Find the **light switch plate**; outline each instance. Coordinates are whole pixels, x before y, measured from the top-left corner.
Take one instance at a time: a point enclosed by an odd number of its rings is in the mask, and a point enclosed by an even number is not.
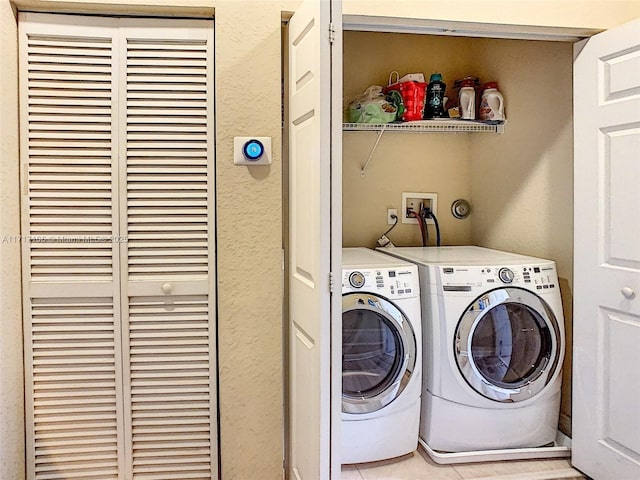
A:
[[[234,164],[237,165],[253,166],[258,165],[270,165],[272,162],[272,158],[271,137],[234,137]],[[260,142],[264,148],[264,153],[258,158],[254,160],[247,157],[244,152],[244,147],[248,142],[255,141],[253,140]]]

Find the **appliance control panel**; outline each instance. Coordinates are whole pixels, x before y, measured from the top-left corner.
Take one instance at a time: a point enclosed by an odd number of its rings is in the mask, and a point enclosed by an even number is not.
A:
[[[444,291],[471,291],[476,287],[487,288],[496,288],[504,286],[515,286],[541,292],[558,289],[558,281],[555,263],[549,263],[530,265],[518,265],[468,266],[439,267],[439,273]]]
[[[403,267],[399,268],[361,269],[343,269],[342,274],[342,293],[357,292],[368,292],[375,293],[390,299],[406,298],[419,296],[419,283],[417,269],[410,267]]]

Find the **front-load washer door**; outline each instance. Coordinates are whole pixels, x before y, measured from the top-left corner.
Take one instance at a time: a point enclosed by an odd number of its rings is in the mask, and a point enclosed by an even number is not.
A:
[[[507,287],[489,291],[474,300],[460,318],[455,334],[453,348],[458,367],[466,382],[478,393],[492,400],[502,402],[517,402],[526,400],[538,394],[551,382],[560,366],[561,338],[559,324],[551,309],[545,301],[531,291],[515,287]]]
[[[342,330],[343,334],[342,365],[342,409],[344,413],[362,414],[376,411],[388,405],[401,394],[414,372],[416,361],[416,340],[413,328],[403,312],[394,304],[383,297],[366,293],[351,293],[343,295]]]

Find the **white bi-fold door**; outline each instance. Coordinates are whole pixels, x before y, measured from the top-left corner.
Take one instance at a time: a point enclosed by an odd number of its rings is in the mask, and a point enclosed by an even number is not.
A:
[[[574,66],[575,178],[574,330],[573,387],[573,463],[596,480],[640,478],[640,240],[640,37],[640,19],[593,37],[578,47]]]
[[[27,13],[19,17],[20,69],[24,329],[26,380],[27,469],[29,479],[210,479],[218,476],[217,451],[216,397],[213,156],[213,21],[130,19],[35,14]]]
[[[640,252],[637,239],[640,233],[639,189],[640,113],[640,26],[638,21],[602,33],[580,45],[574,67],[575,123],[575,264],[573,406],[573,462],[577,467],[598,480],[640,478],[640,378],[638,372],[640,345]],[[340,222],[340,152],[328,148],[340,143],[330,121],[321,119],[341,95],[339,78],[330,80],[321,73],[338,72],[342,61],[337,47],[342,35],[340,20],[334,15],[331,34],[326,35],[331,9],[339,16],[340,0],[317,2],[310,0],[304,2],[291,20],[289,41],[291,202],[290,323],[291,341],[290,404],[291,471],[294,478],[340,478],[335,459],[338,455],[340,408],[333,403],[341,387],[335,380],[340,369],[339,334],[330,331],[340,314],[331,317],[330,290],[322,277],[341,270],[332,252],[333,236]],[[297,218],[296,202],[301,205],[314,201],[306,211],[308,218]],[[306,39],[316,34],[320,44],[305,47]],[[333,50],[327,48],[328,37],[334,39]],[[314,103],[314,96],[319,94],[322,101]]]
[[[341,193],[342,80],[342,43],[340,2],[304,0],[290,20],[288,42],[289,64],[288,104],[289,108],[289,276],[289,477],[299,480],[340,479],[341,361]]]

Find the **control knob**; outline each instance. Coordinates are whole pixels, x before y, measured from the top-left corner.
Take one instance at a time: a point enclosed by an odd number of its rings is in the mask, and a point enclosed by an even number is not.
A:
[[[355,271],[349,275],[349,282],[353,288],[359,288],[363,287],[365,283],[365,278],[364,276],[361,272]]]
[[[507,284],[512,283],[515,277],[514,272],[508,268],[504,267],[499,270],[498,275],[500,279],[502,282]]]

